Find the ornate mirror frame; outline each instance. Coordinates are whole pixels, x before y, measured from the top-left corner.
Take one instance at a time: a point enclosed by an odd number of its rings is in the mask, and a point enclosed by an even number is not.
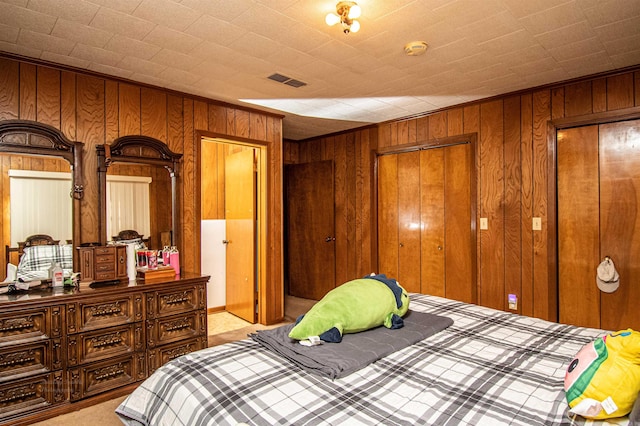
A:
[[[84,194],[84,188],[82,176],[82,163],[83,143],[67,139],[61,131],[52,126],[34,121],[28,120],[2,120],[0,124],[0,152],[44,156],[62,157],[70,163],[72,176],[72,188],[70,194],[73,198],[72,211],[73,229],[72,234],[73,244],[79,245],[81,238],[81,200]],[[73,262],[74,270],[78,270],[78,258],[74,249]]]
[[[99,226],[100,244],[105,245],[108,239],[106,227],[107,223],[107,215],[106,210],[107,206],[106,191],[108,167],[114,163],[145,164],[163,166],[168,172],[171,179],[171,245],[177,245],[177,231],[178,227],[177,212],[177,185],[178,169],[182,154],[172,152],[164,142],[148,136],[140,135],[131,135],[118,138],[111,144],[97,145],[99,188]]]

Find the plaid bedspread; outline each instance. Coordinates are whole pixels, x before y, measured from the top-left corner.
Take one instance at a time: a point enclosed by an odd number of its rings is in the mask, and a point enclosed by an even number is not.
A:
[[[455,323],[438,334],[385,357],[356,372],[341,379],[332,380],[309,374],[249,339],[210,348],[185,355],[166,364],[145,381],[118,407],[117,412],[125,424],[164,425],[236,425],[240,423],[255,425],[518,425],[558,425],[582,424],[579,420],[572,423],[566,413],[568,408],[563,389],[563,380],[567,365],[582,346],[605,333],[601,330],[583,328],[553,323],[432,296],[412,294],[410,309],[451,317]]]
[[[25,281],[28,281],[48,278],[48,271],[52,263],[58,262],[65,272],[65,276],[71,275],[73,267],[73,248],[71,244],[66,244],[62,245],[42,245],[26,247],[17,268],[17,278],[21,278]]]

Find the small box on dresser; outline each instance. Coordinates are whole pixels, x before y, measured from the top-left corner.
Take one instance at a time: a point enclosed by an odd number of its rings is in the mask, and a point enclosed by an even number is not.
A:
[[[128,280],[127,269],[127,257],[125,245],[111,245],[106,246],[78,247],[78,251],[80,267],[80,278],[82,282],[97,281]]]

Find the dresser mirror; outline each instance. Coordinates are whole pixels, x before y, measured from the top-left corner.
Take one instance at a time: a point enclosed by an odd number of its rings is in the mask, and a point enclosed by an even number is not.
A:
[[[99,185],[100,243],[104,245],[111,241],[125,240],[141,238],[150,249],[161,249],[166,245],[176,245],[178,220],[177,215],[177,170],[182,154],[172,152],[164,142],[141,134],[119,137],[111,144],[97,145]]]
[[[83,143],[69,140],[57,128],[31,120],[2,120],[0,124],[0,166],[2,170],[0,189],[2,196],[2,231],[0,237],[5,248],[5,253],[0,274],[5,282],[21,278],[26,281],[48,277],[49,266],[54,261],[63,265],[67,273],[76,270],[79,263],[72,244],[80,242],[80,206],[83,195],[82,166]]]

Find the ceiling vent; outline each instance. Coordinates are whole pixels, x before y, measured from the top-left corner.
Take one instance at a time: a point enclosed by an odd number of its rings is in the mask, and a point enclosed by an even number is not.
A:
[[[307,84],[307,83],[276,73],[273,74],[269,76],[268,75],[268,79],[297,88],[308,85]]]
[[[413,42],[407,43],[404,48],[405,52],[408,56],[418,56],[423,54],[426,52],[428,45],[425,41],[414,41]]]

